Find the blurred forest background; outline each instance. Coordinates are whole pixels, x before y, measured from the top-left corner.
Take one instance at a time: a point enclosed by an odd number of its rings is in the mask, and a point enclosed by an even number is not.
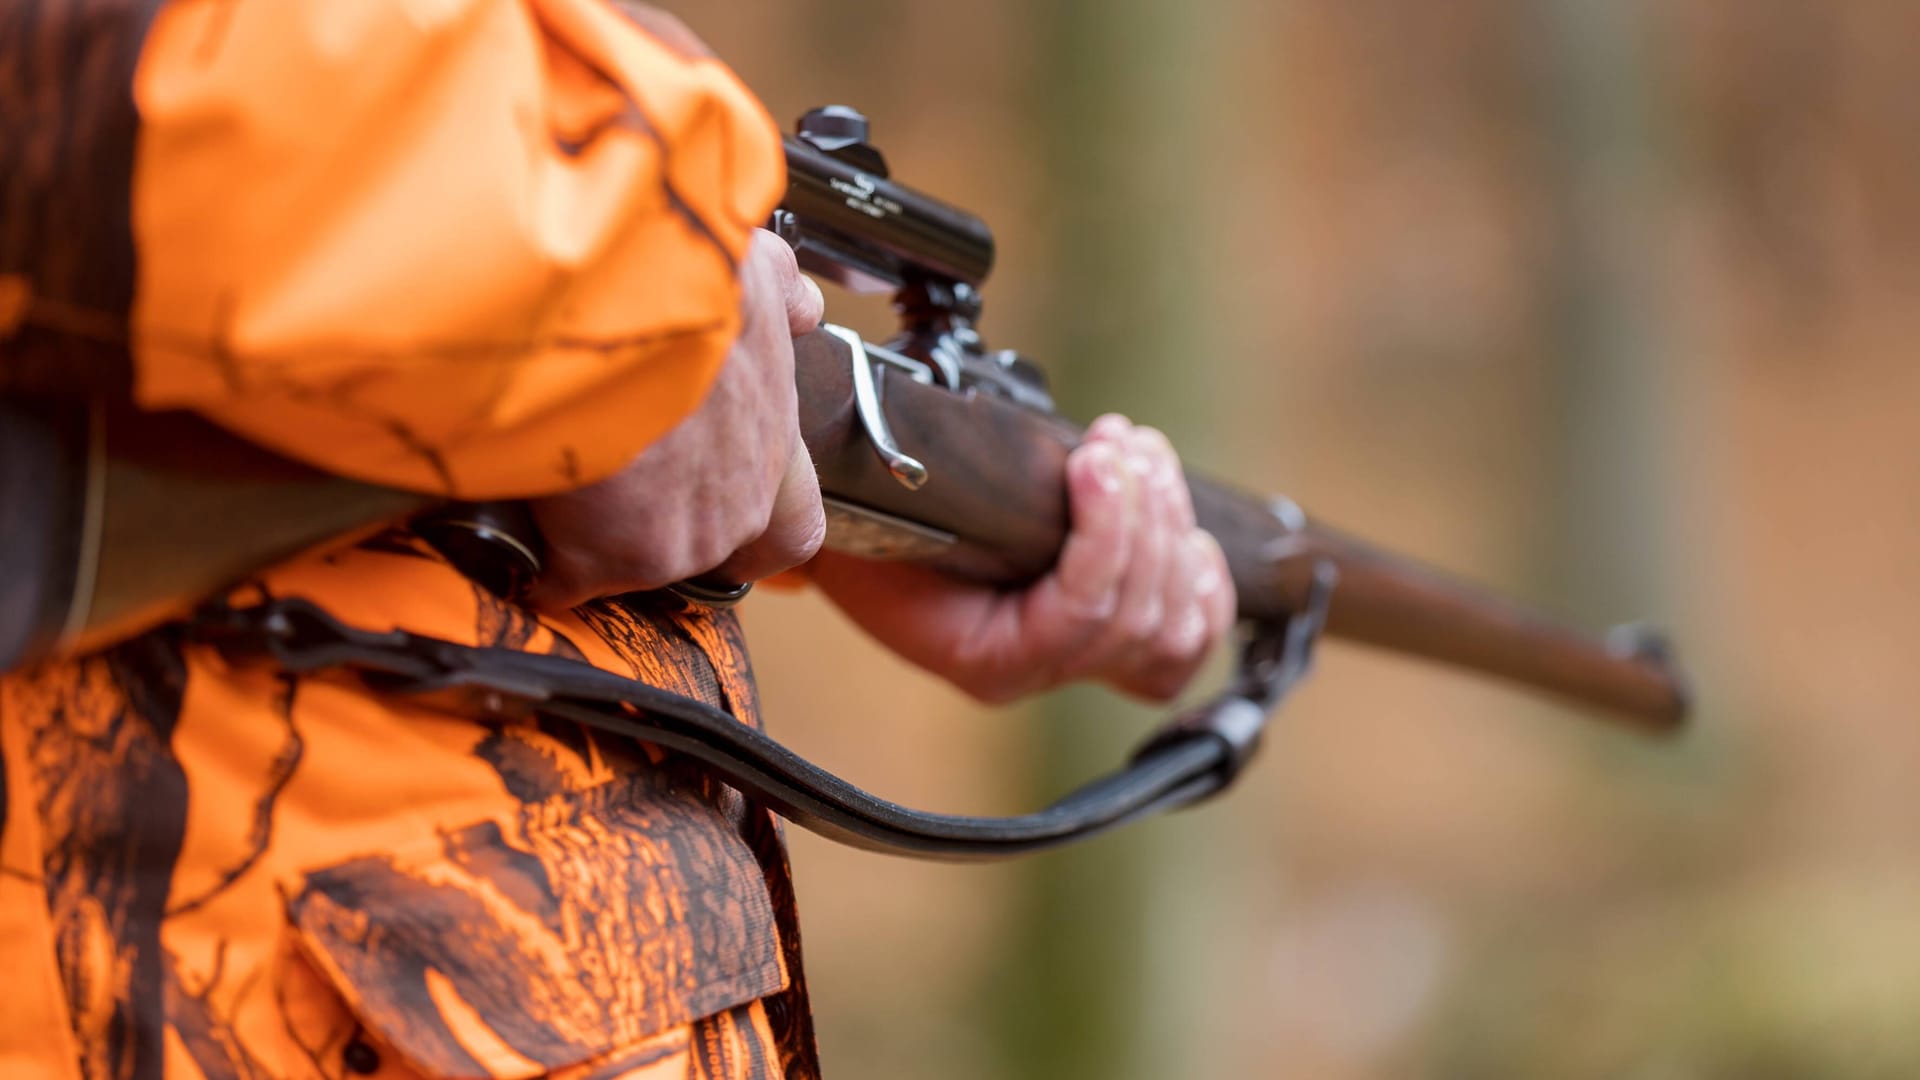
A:
[[[1336,646],[1277,724],[1258,765],[1228,800],[1063,854],[984,868],[889,861],[794,835],[806,944],[828,1074],[834,1078],[1223,1077],[1879,1078],[1920,1076],[1920,464],[1920,91],[1920,5],[1871,0],[1283,0],[888,3],[790,1],[679,7],[784,122],[826,101],[864,108],[897,176],[983,215],[1000,241],[983,330],[1046,364],[1073,412],[1122,411],[1167,429],[1194,464],[1293,496],[1315,514],[1595,626],[1645,614],[1673,628],[1700,685],[1698,726],[1678,742],[1652,744],[1489,684]],[[813,598],[758,596],[746,613],[775,733],[856,781],[915,806],[981,812],[1027,809],[1118,758],[1154,714],[1097,691],[1065,693],[1015,712],[982,709],[890,659]],[[830,316],[880,335],[885,307],[829,293]]]

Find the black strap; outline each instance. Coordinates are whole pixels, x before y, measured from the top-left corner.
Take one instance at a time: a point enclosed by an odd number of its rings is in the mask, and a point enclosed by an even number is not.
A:
[[[1306,670],[1333,581],[1331,565],[1318,568],[1308,610],[1279,626],[1256,628],[1245,645],[1239,676],[1222,696],[1156,730],[1123,769],[1084,785],[1042,811],[1008,818],[927,813],[900,806],[857,788],[713,706],[572,660],[499,648],[477,648],[406,632],[375,632],[349,627],[305,600],[283,599],[245,608],[211,608],[194,619],[193,634],[238,661],[265,661],[295,675],[350,671],[378,692],[403,694],[468,715],[507,718],[536,712],[655,744],[699,761],[727,783],[796,824],[844,844],[884,853],[957,860],[1003,857],[1071,843],[1147,815],[1195,804],[1229,787],[1251,757],[1270,713]]]

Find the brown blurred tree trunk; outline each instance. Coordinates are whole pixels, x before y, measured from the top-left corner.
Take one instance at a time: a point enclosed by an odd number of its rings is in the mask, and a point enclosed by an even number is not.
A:
[[[1222,22],[1221,11],[1164,0],[1072,1],[1034,9],[1043,40],[1033,52],[1053,61],[1036,75],[1030,146],[1042,158],[1051,231],[1050,334],[1031,348],[1052,374],[1065,412],[1089,419],[1098,412],[1121,411],[1164,429],[1189,453],[1205,453],[1212,399],[1206,355],[1215,319],[1198,267],[1209,255],[1217,219],[1187,175],[1209,132],[1211,29]],[[1112,1078],[1198,1075],[1186,1040],[1196,1036],[1176,988],[1200,982],[1179,927],[1201,923],[1207,893],[1191,879],[1206,873],[1207,833],[1192,817],[1138,827],[1030,864],[1023,884],[1020,924],[994,992],[1006,1077],[1098,1076]],[[1033,798],[1049,798],[1121,758],[1160,711],[1128,706],[1103,691],[1073,691],[1044,703],[1035,714]]]

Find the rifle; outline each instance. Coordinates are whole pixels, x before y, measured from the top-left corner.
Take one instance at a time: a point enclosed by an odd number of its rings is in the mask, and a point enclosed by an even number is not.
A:
[[[869,557],[910,559],[1008,588],[1032,581],[1052,566],[1068,528],[1062,468],[1080,429],[1056,414],[1040,368],[1011,351],[988,352],[978,331],[979,290],[993,264],[993,236],[979,218],[892,179],[858,112],[833,106],[809,112],[785,143],[789,186],[772,224],[809,271],[856,291],[891,291],[903,328],[882,345],[830,324],[795,341],[800,423],[829,511],[828,547]],[[0,656],[0,672],[60,650],[92,649],[184,613],[252,573],[304,551],[406,519],[478,580],[507,595],[539,569],[540,538],[522,507],[510,504],[439,506],[431,497],[334,478],[268,453],[185,413],[143,413],[123,403],[0,400]],[[1683,680],[1659,636],[1633,627],[1595,639],[1308,519],[1291,500],[1250,494],[1190,472],[1198,521],[1225,549],[1250,641],[1231,692],[1151,739],[1132,771],[1175,744],[1206,744],[1177,768],[1165,767],[1152,797],[1105,781],[1097,824],[1073,823],[1071,795],[1037,831],[1001,830],[998,852],[1059,842],[1153,809],[1195,801],[1225,786],[1254,748],[1264,717],[1302,672],[1319,632],[1501,678],[1558,696],[1650,732],[1676,729],[1688,709]],[[651,697],[641,707],[691,726],[677,733],[575,716],[692,753],[801,823],[867,845],[945,855],[990,853],[984,836],[925,827],[936,819],[871,799],[762,738],[752,748],[720,718]],[[298,670],[346,664],[426,681],[423,656],[457,656],[403,635],[363,635],[298,607],[247,625],[282,665]],[[201,620],[214,636],[233,641],[241,628],[228,613]],[[553,713],[559,696],[607,702],[571,683],[535,703]],[[680,587],[692,599],[723,601],[731,595],[699,581]],[[458,659],[466,684],[487,685],[481,657]],[[894,839],[874,838],[882,818]]]

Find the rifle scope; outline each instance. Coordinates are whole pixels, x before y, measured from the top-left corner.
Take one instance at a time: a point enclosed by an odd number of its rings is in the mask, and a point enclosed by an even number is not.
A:
[[[784,138],[788,180],[785,198],[775,216],[773,229],[793,246],[804,268],[858,292],[890,291],[929,281],[978,287],[991,271],[995,246],[990,230],[979,218],[933,197],[888,179],[884,159],[865,141],[866,119],[846,108],[830,106],[803,116],[798,135]]]

